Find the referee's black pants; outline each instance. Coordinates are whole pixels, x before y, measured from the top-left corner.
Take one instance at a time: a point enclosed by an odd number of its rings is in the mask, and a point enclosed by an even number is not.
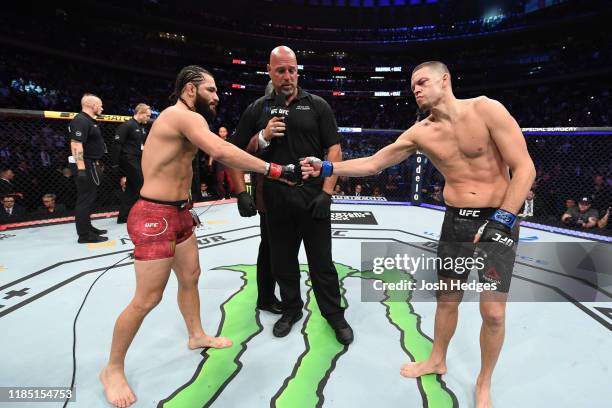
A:
[[[74,179],[76,184],[77,196],[75,207],[75,226],[79,237],[87,237],[91,232],[92,227],[90,218],[97,196],[97,191],[101,178],[99,168],[96,161],[85,160],[86,172],[86,177],[79,177],[77,168],[75,164],[71,165],[74,175]]]
[[[266,214],[262,212],[259,212],[260,218],[260,234],[261,238],[259,248],[257,260],[257,273],[258,293],[257,306],[269,306],[277,301],[274,291],[276,282],[272,270],[271,263],[269,239],[266,222]]]
[[[143,184],[143,177],[141,165],[141,158],[138,156],[122,156],[120,159],[120,169],[126,177],[126,189],[123,195],[123,199],[121,201],[118,217],[119,220],[127,220],[128,215],[130,210],[139,197],[139,194]]]
[[[320,191],[320,185],[307,185],[294,187],[278,182],[268,180],[264,181],[264,197],[266,204],[266,222],[268,229],[273,274],[279,286],[284,313],[297,313],[304,305],[300,291],[300,272],[298,258],[299,248],[303,240],[309,267],[309,274],[315,296],[322,315],[333,326],[344,321],[344,310],[341,305],[341,300],[338,275],[332,260],[331,241],[331,219],[313,219],[307,207]]]

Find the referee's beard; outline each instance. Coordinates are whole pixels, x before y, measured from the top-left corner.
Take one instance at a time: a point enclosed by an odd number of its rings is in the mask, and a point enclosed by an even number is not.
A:
[[[194,102],[194,108],[196,112],[203,116],[208,123],[210,123],[215,119],[216,115],[216,108],[212,106],[210,101],[196,93],[196,98]]]

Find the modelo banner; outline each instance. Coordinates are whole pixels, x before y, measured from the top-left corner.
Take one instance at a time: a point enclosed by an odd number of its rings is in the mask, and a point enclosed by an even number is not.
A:
[[[413,176],[411,190],[411,201],[413,205],[420,205],[422,201],[422,197],[421,193],[423,186],[425,165],[428,159],[421,152],[417,150],[412,163],[412,172]]]

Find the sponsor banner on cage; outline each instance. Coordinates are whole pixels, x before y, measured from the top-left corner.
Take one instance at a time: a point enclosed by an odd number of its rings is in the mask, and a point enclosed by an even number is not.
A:
[[[370,211],[331,211],[331,222],[334,224],[349,224],[372,225],[378,225],[378,224],[372,212]]]
[[[72,112],[46,111],[44,111],[44,117],[48,119],[55,119],[72,120],[78,113]],[[130,116],[116,115],[101,115],[96,118],[97,121],[108,122],[124,122],[130,119]]]
[[[337,195],[333,195],[332,198],[334,200],[355,201],[386,201],[388,200],[384,197],[374,196],[353,196]]]
[[[494,300],[500,297],[510,302],[589,302],[596,306],[612,302],[612,251],[609,244],[588,242],[519,242],[514,262],[506,262],[500,254],[499,244],[491,243],[454,243],[429,241],[404,243],[388,242],[361,242],[361,301],[394,301],[401,302],[436,301],[438,296],[462,296],[462,301],[480,301],[483,296],[490,296]],[[455,250],[448,250],[448,244],[456,246]]]

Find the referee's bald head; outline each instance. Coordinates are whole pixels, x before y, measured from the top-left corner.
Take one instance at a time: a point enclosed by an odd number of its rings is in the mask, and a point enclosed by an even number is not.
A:
[[[85,93],[81,99],[81,104],[82,110],[86,111],[90,111],[96,115],[101,115],[103,108],[103,104],[101,98],[93,94]]]

